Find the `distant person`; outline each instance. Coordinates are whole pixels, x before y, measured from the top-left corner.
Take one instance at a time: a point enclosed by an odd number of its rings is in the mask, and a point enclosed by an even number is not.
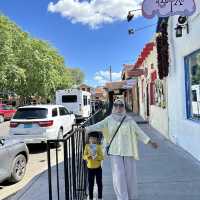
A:
[[[96,181],[98,189],[98,199],[101,200],[102,198],[102,192],[103,188],[102,183],[102,170],[101,163],[104,158],[102,148],[100,144],[98,144],[98,140],[100,132],[92,131],[94,132],[90,132],[88,136],[88,144],[86,144],[84,151],[83,159],[86,160],[87,164],[88,174],[89,192],[89,199],[92,200],[93,200],[94,182],[96,178]]]
[[[103,120],[93,125],[86,127],[86,132],[97,131],[102,131],[106,129],[107,131],[103,132],[105,137],[109,139],[107,140],[108,146],[107,151],[111,161],[111,165],[113,178],[113,184],[116,195],[118,200],[133,200],[137,199],[138,195],[137,187],[136,164],[135,160],[139,160],[138,149],[138,140],[142,141],[145,144],[150,144],[153,148],[157,148],[159,146],[149,138],[131,117],[126,114],[125,109],[124,100],[118,99],[114,101],[113,107],[112,114],[107,117]],[[106,137],[106,132],[109,132],[107,137]]]
[[[47,99],[47,104],[50,104],[51,103],[50,99]]]
[[[113,92],[109,92],[109,97],[108,101],[109,99],[108,104],[107,115],[110,115],[112,113],[114,98],[114,93]]]

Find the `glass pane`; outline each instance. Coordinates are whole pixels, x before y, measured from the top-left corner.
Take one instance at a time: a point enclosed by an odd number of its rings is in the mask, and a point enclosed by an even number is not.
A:
[[[200,51],[198,51],[190,56],[189,58],[190,76],[190,90],[191,108],[191,117],[195,119],[200,119]]]
[[[87,96],[85,95],[83,96],[84,106],[88,105],[87,104]]]
[[[2,108],[4,110],[10,110],[10,106],[6,105],[3,105]]]
[[[66,115],[69,114],[68,110],[65,108],[63,108]]]
[[[75,95],[66,95],[62,96],[62,102],[65,103],[72,103],[77,102],[77,96]]]
[[[66,115],[70,114],[69,113],[67,109],[63,107],[61,107],[59,108],[60,114],[61,116]]]
[[[13,118],[16,119],[43,119],[47,117],[48,111],[47,109],[43,108],[19,108]]]
[[[52,117],[56,117],[57,115],[57,108],[54,108],[52,111]]]

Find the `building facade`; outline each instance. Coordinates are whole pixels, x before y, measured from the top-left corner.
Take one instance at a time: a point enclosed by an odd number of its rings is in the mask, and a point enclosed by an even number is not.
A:
[[[168,23],[168,29],[170,62],[168,80],[168,96],[169,130],[169,135],[171,140],[175,143],[179,145],[189,152],[200,161],[200,147],[199,143],[200,139],[200,42],[199,38],[200,28],[200,2],[196,1],[197,8],[196,12],[193,16],[180,20],[179,16],[170,17]],[[182,29],[176,25],[181,22]]]
[[[144,73],[140,76],[138,77],[139,95],[140,114],[144,119],[148,120],[151,125],[156,129],[160,131],[165,137],[168,137],[168,120],[167,97],[166,99],[167,93],[167,81],[165,78],[161,80],[158,75],[157,48],[156,42],[154,39],[154,41],[147,44],[146,44],[141,53],[136,63],[136,67],[140,69],[143,69]]]

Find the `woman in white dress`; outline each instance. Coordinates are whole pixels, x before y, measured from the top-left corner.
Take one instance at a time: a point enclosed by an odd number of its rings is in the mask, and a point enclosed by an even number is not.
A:
[[[150,144],[153,148],[157,148],[159,146],[150,139],[136,123],[131,116],[128,116],[125,111],[124,101],[120,99],[116,99],[113,105],[113,109],[112,114],[103,120],[93,125],[86,127],[86,133],[93,131],[102,131],[104,132],[104,136],[108,141],[108,145],[112,141],[110,145],[109,152],[111,162],[113,181],[113,186],[118,200],[134,200],[138,198],[137,186],[136,165],[135,160],[139,160],[138,149],[138,140],[142,141],[145,144]],[[115,133],[117,128],[124,117],[126,117],[114,137],[113,136]],[[108,135],[105,134],[106,132]]]

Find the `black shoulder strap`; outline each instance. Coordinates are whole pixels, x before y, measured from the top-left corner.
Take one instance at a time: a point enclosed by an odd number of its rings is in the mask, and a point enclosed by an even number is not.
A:
[[[126,117],[126,115],[125,115],[118,126],[114,134],[111,139],[110,143],[107,147],[107,155],[109,153],[109,149],[111,144],[117,133],[122,124]]]

